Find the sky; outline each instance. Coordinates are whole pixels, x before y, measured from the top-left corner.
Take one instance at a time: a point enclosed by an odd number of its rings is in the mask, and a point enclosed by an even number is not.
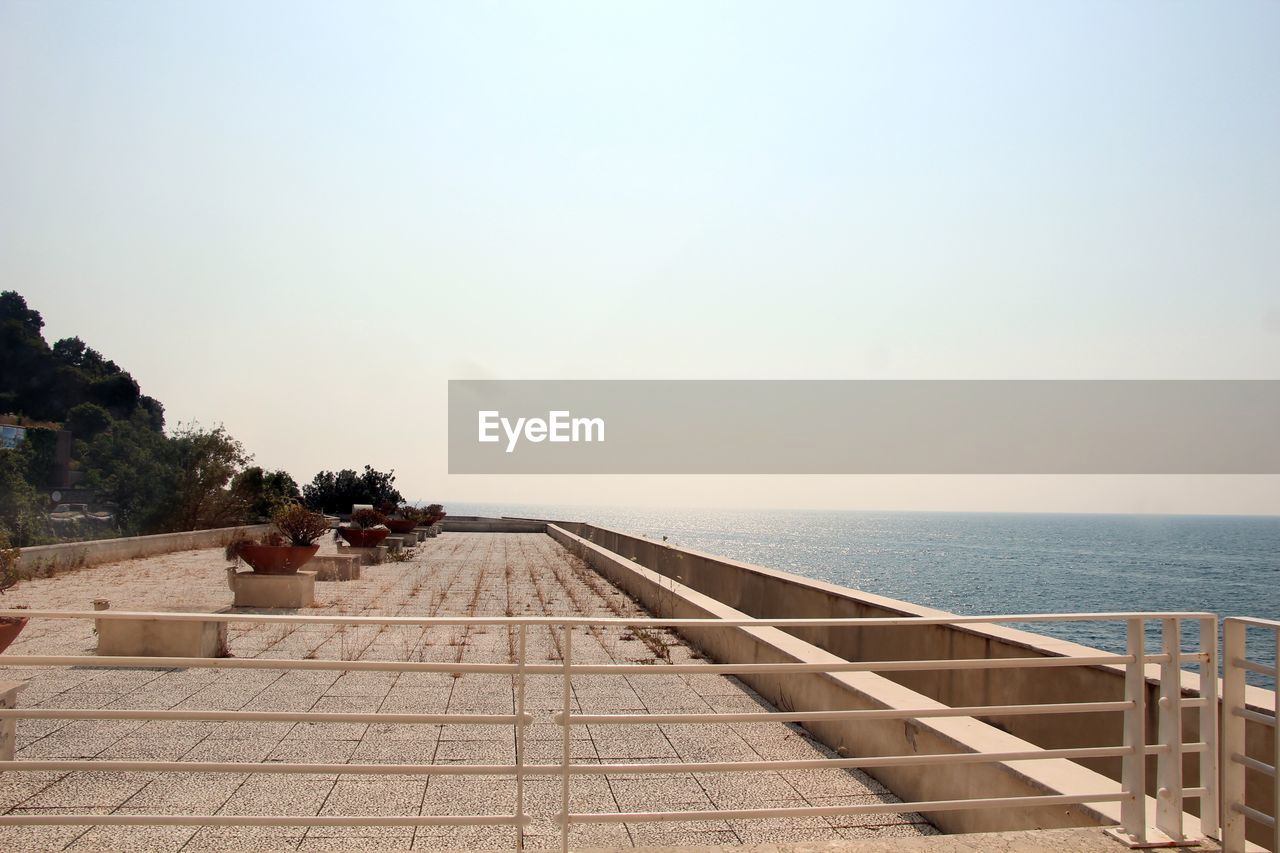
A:
[[[1280,477],[468,477],[447,475],[445,385],[450,378],[1280,378],[1280,5],[1271,2],[663,3],[0,2],[0,287],[19,290],[45,318],[49,340],[76,334],[130,371],[176,422],[223,423],[263,464],[307,481],[320,468],[393,467],[406,497],[425,500],[1042,511],[1280,513]]]

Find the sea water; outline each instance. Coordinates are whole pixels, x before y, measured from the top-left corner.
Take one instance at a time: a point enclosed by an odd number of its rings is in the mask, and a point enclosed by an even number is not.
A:
[[[1199,611],[1280,619],[1280,517],[1059,514],[667,509],[607,507],[459,504],[448,507],[456,514],[533,516],[583,521],[711,553],[963,615],[1133,611]],[[1124,629],[1118,622],[1041,623],[1021,627],[1113,652],[1124,651]],[[1275,663],[1274,635],[1254,631],[1250,637],[1250,658],[1265,663]],[[1187,625],[1188,651],[1195,630]]]

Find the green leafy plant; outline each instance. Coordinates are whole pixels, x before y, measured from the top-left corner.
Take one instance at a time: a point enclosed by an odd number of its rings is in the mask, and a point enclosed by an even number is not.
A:
[[[238,564],[242,558],[243,550],[246,546],[257,545],[279,546],[287,544],[286,537],[276,530],[271,530],[259,537],[251,537],[237,532],[225,547],[224,552],[225,559],[229,562]]]
[[[386,520],[386,516],[376,510],[367,508],[359,510],[351,514],[351,523],[355,526],[362,529],[367,529],[379,526],[384,524]]]
[[[19,579],[17,568],[22,549],[10,546],[10,540],[4,531],[0,529],[0,595],[17,583]]]
[[[393,508],[392,512],[387,514],[394,518],[412,521],[416,523],[422,523],[424,516],[423,511],[418,508],[408,504]]]
[[[329,522],[322,514],[309,510],[297,503],[282,505],[272,516],[272,521],[277,531],[284,537],[288,539],[290,544],[297,547],[310,545],[329,531]]]
[[[447,515],[442,504],[430,504],[425,508],[423,522],[429,526],[437,523],[444,519]]]

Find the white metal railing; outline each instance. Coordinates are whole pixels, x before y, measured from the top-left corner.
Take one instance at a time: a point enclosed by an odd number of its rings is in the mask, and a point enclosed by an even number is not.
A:
[[[1253,618],[1229,617],[1224,620],[1223,660],[1224,671],[1222,722],[1222,840],[1225,851],[1245,850],[1247,821],[1252,820],[1268,830],[1269,850],[1280,851],[1280,826],[1276,823],[1280,812],[1280,787],[1277,783],[1276,767],[1280,767],[1280,737],[1276,737],[1276,710],[1280,708],[1280,681],[1277,677],[1277,667],[1250,661],[1246,652],[1249,628],[1271,633],[1272,649],[1280,653],[1280,622]],[[1251,672],[1272,679],[1272,711],[1267,713],[1249,708],[1246,699],[1246,676]],[[1248,756],[1245,726],[1250,722],[1272,729],[1272,749],[1267,761]],[[1266,806],[1271,812],[1248,805],[1246,779],[1250,769],[1270,779],[1271,797]],[[1279,653],[1272,659],[1280,661]]]
[[[476,765],[92,760],[20,760],[0,755],[0,770],[380,775],[513,776],[516,799],[509,813],[498,815],[333,816],[48,814],[0,815],[0,824],[323,826],[511,825],[515,848],[522,849],[530,817],[526,809],[524,781],[530,776],[549,776],[560,780],[559,829],[562,849],[567,851],[572,827],[579,824],[755,819],[1119,803],[1121,824],[1116,836],[1133,845],[1185,840],[1183,800],[1199,799],[1201,833],[1216,836],[1218,819],[1217,639],[1217,617],[1206,613],[1118,613],[827,619],[646,619],[574,617],[446,617],[36,611],[13,611],[34,619],[147,619],[317,625],[442,626],[505,626],[517,633],[511,664],[419,661],[86,656],[5,654],[0,665],[26,667],[93,665],[123,667],[422,672],[509,675],[514,684],[514,714],[423,714],[185,710],[12,708],[0,711],[0,725],[24,719],[101,719],[493,725],[515,728],[515,764]],[[571,760],[572,729],[582,725],[707,724],[1107,713],[1124,714],[1123,744],[998,752],[920,754],[828,759],[581,764]],[[573,711],[574,676],[764,675],[783,676],[817,673],[1043,669],[1113,665],[1124,669],[1124,698],[1112,701],[918,708],[722,713],[587,714]],[[1109,757],[1122,759],[1121,783],[1082,793],[848,805],[688,811],[572,812],[573,778],[606,774],[733,773],[804,769],[910,767]],[[585,664],[573,662],[574,628],[872,628],[1069,621],[1122,622],[1127,633],[1126,653],[1006,658],[789,663]],[[525,763],[526,727],[535,720],[525,707],[529,676],[559,676],[563,707],[550,718],[562,728],[562,755],[559,764]],[[528,663],[527,630],[542,625],[560,633],[560,662]],[[1159,681],[1157,741],[1147,743],[1147,689],[1153,672]],[[1199,698],[1182,697],[1182,666],[1193,662],[1200,669]],[[1183,743],[1183,709],[1200,709],[1199,741]],[[1194,787],[1183,783],[1183,756],[1198,753],[1200,771]],[[1156,761],[1154,821],[1148,818],[1147,757]],[[1144,630],[1149,622],[1159,623],[1160,652],[1147,653]],[[1182,625],[1198,628],[1197,649],[1182,650]]]

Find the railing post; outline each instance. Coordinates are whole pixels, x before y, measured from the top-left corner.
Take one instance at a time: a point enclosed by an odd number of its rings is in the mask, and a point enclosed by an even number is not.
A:
[[[1202,658],[1199,667],[1199,692],[1204,704],[1199,711],[1199,724],[1200,740],[1206,747],[1199,755],[1200,785],[1207,793],[1199,800],[1201,828],[1207,837],[1220,838],[1219,765],[1218,761],[1219,743],[1218,620],[1215,616],[1199,620],[1199,648]]]
[[[0,721],[0,761],[14,761],[16,756],[16,719],[10,718]],[[26,682],[0,682],[0,709],[13,709],[17,708],[18,693],[26,687]]]
[[[515,730],[516,790],[516,811],[515,846],[517,850],[524,850],[525,813],[524,788],[525,718],[526,696],[526,625],[522,623],[518,626],[517,645],[517,672],[515,678],[516,695],[515,700],[516,726]]]
[[[1272,626],[1271,630],[1274,639],[1273,656],[1276,671],[1273,680],[1273,706],[1274,723],[1272,731],[1273,735],[1273,752],[1271,757],[1272,775],[1272,807],[1273,829],[1271,850],[1280,852],[1280,630]]]
[[[1126,796],[1121,805],[1122,828],[1130,843],[1145,843],[1147,838],[1145,801],[1146,783],[1145,730],[1145,700],[1146,696],[1144,620],[1140,618],[1127,619],[1127,655],[1133,659],[1126,665],[1125,684],[1125,698],[1132,706],[1125,712],[1123,745],[1128,749],[1122,760],[1122,788]]]
[[[1237,809],[1245,804],[1245,767],[1240,760],[1246,755],[1245,734],[1245,720],[1239,713],[1245,709],[1245,670],[1239,664],[1246,656],[1246,624],[1227,617],[1224,621],[1223,664],[1224,671],[1221,728],[1221,763],[1222,779],[1221,840],[1225,853],[1238,853],[1245,849],[1246,820],[1244,814]]]
[[[570,832],[570,784],[571,738],[572,686],[571,682],[572,636],[572,625],[567,623],[563,626],[562,659],[563,668],[562,683],[562,752],[561,775],[561,853],[568,853]]]
[[[1183,757],[1181,671],[1179,661],[1181,653],[1181,624],[1179,618],[1162,619],[1162,652],[1166,659],[1161,665],[1158,719],[1158,742],[1162,748],[1157,757],[1157,803],[1156,828],[1171,839],[1177,841],[1183,840]]]

